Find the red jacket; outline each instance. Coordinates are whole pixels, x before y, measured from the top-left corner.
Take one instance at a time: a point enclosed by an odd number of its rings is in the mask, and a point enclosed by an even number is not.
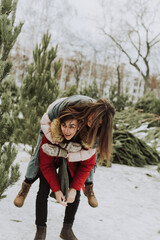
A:
[[[90,172],[95,164],[96,159],[96,155],[94,154],[92,157],[85,161],[75,162],[68,162],[68,160],[67,159],[68,167],[68,168],[73,179],[70,185],[70,187],[75,189],[79,191],[83,188],[85,182]],[[52,191],[55,192],[60,190],[60,186],[58,178],[58,174],[57,174],[56,170],[58,163],[59,160],[60,162],[60,158],[56,157],[53,157],[48,155],[43,152],[42,148],[40,148],[40,168],[44,176],[48,182]],[[41,146],[45,143],[47,143],[51,144],[43,134],[43,136]]]

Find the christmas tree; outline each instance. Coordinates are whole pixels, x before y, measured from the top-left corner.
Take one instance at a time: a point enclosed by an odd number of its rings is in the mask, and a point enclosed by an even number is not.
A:
[[[1,119],[0,124],[1,131],[0,132],[0,198],[4,197],[3,194],[6,188],[10,185],[16,182],[19,177],[19,166],[17,165],[14,166],[12,165],[17,153],[15,148],[13,144],[14,139],[13,136],[14,125],[13,112],[13,108],[14,98],[16,94],[17,90],[15,83],[13,79],[9,74],[12,67],[12,63],[8,60],[8,56],[21,30],[23,24],[21,23],[17,26],[15,26],[15,18],[17,3],[17,1],[9,0],[1,0],[0,7],[0,115]]]
[[[57,82],[58,73],[61,66],[60,62],[54,61],[56,57],[57,53],[57,47],[51,47],[48,51],[51,35],[47,32],[42,39],[42,43],[38,44],[33,52],[33,62],[27,66],[27,73],[25,77],[21,88],[20,107],[20,111],[22,114],[22,118],[18,119],[19,123],[19,127],[17,136],[19,136],[19,141],[25,144],[29,144],[32,148],[32,154],[36,143],[40,128],[40,120],[42,116],[46,111],[48,106],[56,99],[59,93],[59,90]]]

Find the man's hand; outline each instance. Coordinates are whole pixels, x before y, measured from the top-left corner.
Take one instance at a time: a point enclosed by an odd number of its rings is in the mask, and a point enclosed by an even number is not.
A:
[[[75,189],[74,188],[70,188],[68,194],[67,199],[67,203],[73,203],[75,201],[76,193],[77,193]]]
[[[67,202],[65,202],[66,200],[65,201],[65,197],[62,192],[63,191],[58,190],[60,191],[55,192],[55,195],[57,202],[64,206],[67,206]]]
[[[72,152],[72,153],[80,151],[82,148],[82,146],[78,143],[74,142],[70,142],[68,143],[59,143],[58,145],[62,148],[68,151],[68,152]]]

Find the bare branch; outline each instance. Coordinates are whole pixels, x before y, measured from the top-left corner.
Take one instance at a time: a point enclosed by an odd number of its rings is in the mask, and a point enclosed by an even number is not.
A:
[[[160,32],[149,43],[151,47],[157,44],[157,43],[160,42],[160,39],[156,41],[155,41],[160,36]],[[155,41],[155,42],[154,41]]]
[[[136,30],[133,31],[128,33],[129,38],[131,42],[131,43],[133,46],[137,51],[138,55],[136,60],[135,63],[138,62],[139,58],[139,56],[143,58],[142,54],[141,53],[141,41],[139,32]],[[132,39],[131,35],[132,33],[136,33],[138,37],[138,48]]]
[[[127,57],[128,58],[131,65],[135,67],[140,74],[141,74],[144,79],[145,79],[145,75],[144,74],[140,68],[137,64],[137,62],[132,62],[131,56],[130,56],[118,41],[111,35],[105,32],[103,28],[103,33],[111,39],[117,46]]]

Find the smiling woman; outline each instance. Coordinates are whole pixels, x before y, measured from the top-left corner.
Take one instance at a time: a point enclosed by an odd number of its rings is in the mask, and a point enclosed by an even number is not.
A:
[[[43,136],[40,150],[40,169],[42,173],[40,176],[40,181],[39,190],[37,195],[36,208],[36,220],[37,230],[35,240],[41,240],[45,239],[46,231],[47,204],[50,188],[54,194],[55,192],[55,197],[58,203],[66,207],[63,227],[60,236],[63,239],[75,240],[77,239],[74,234],[72,228],[76,212],[78,208],[80,197],[80,191],[83,187],[84,183],[88,176],[95,163],[95,154],[89,159],[85,161],[76,162],[69,163],[66,158],[67,158],[65,151],[70,145],[72,148],[78,149],[76,143],[80,143],[80,138],[78,130],[80,126],[80,122],[78,120],[74,119],[72,115],[67,116],[62,116],[52,121],[51,126],[53,141],[56,139],[61,141],[55,145],[48,141],[44,134]],[[65,180],[65,183],[69,188],[66,195],[63,191],[60,182]],[[61,178],[56,177],[58,176],[56,170],[57,168],[61,169]],[[44,238],[41,237],[44,235]]]
[[[78,121],[74,119],[68,120],[65,121],[63,118],[63,122],[61,118],[60,123],[61,121],[61,130],[63,134],[65,139],[68,140],[70,140],[76,133],[78,129],[79,131],[79,125]]]
[[[37,195],[36,206],[36,218],[37,232],[34,240],[44,240],[46,235],[47,209],[47,201],[50,188],[55,195],[58,202],[63,205],[68,205],[66,208],[64,222],[60,237],[63,239],[76,240],[72,230],[72,226],[77,209],[79,204],[80,190],[84,188],[84,195],[88,198],[88,202],[91,207],[97,207],[98,203],[93,190],[93,178],[95,170],[96,150],[99,152],[99,159],[106,158],[107,162],[110,161],[112,146],[112,133],[113,121],[115,110],[111,103],[105,99],[100,99],[96,100],[87,96],[79,95],[74,95],[66,98],[58,99],[50,105],[41,120],[41,131],[38,139],[36,148],[31,160],[28,165],[26,176],[21,189],[15,199],[14,204],[19,207],[22,207],[30,187],[33,182],[39,177],[40,179],[40,188]],[[62,157],[67,159],[67,169],[69,172],[69,189],[67,199],[64,198],[58,178],[56,168],[60,162],[56,160]],[[54,147],[53,152],[55,151],[55,144],[63,148],[61,144],[74,142],[76,137],[76,141],[82,145],[82,149],[77,152],[68,151],[66,156],[61,155],[62,151],[61,149],[57,151],[55,155],[49,155],[44,151],[43,146],[47,144]],[[39,171],[41,170],[40,174],[38,177]],[[67,200],[64,204],[64,199]]]

